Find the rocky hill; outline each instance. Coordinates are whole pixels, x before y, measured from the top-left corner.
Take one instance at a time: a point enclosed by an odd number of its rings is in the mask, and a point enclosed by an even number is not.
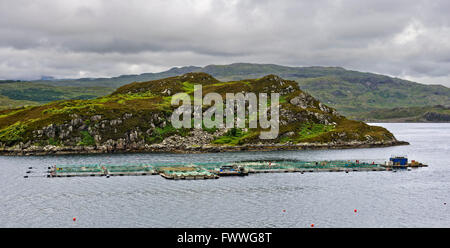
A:
[[[5,154],[32,155],[125,152],[211,152],[243,150],[267,150],[321,148],[348,148],[399,145],[407,143],[397,141],[393,134],[381,127],[370,126],[362,122],[350,120],[338,114],[336,110],[321,103],[313,97],[300,89],[295,81],[285,80],[272,74],[258,79],[250,79],[238,81],[222,82],[205,73],[188,73],[183,75],[145,82],[124,85],[110,95],[90,100],[70,100],[56,101],[43,105],[0,111],[0,153]],[[177,129],[171,125],[170,117],[175,108],[170,103],[173,94],[184,92],[193,95],[194,85],[202,84],[203,94],[214,92],[221,94],[242,92],[265,93],[276,92],[280,93],[280,128],[278,138],[270,140],[261,140],[258,134],[265,129],[214,128],[190,129],[185,128]],[[205,110],[209,107],[203,106]]]

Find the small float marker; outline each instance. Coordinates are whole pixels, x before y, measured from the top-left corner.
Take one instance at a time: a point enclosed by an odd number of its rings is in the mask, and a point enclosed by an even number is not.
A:
[[[76,217],[73,217],[73,221],[75,222],[76,221]]]
[[[354,209],[354,212],[357,213],[357,209]]]
[[[284,210],[283,208],[282,212],[286,212],[285,208]]]
[[[311,227],[314,227],[314,224],[311,224]]]

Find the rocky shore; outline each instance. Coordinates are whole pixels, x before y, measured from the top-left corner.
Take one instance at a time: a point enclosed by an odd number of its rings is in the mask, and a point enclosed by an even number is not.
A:
[[[237,146],[223,145],[204,145],[200,146],[190,145],[167,145],[157,144],[140,146],[116,148],[112,149],[111,147],[103,146],[53,146],[49,145],[44,147],[32,146],[26,149],[10,148],[0,148],[0,155],[23,156],[63,155],[88,154],[101,154],[124,153],[150,153],[154,152],[173,153],[210,153],[227,152],[250,151],[266,151],[289,150],[307,150],[330,149],[346,149],[367,148],[384,147],[402,145],[407,145],[410,143],[403,141],[385,141],[367,142],[351,141],[353,142],[335,143],[314,143],[292,144],[249,144]]]

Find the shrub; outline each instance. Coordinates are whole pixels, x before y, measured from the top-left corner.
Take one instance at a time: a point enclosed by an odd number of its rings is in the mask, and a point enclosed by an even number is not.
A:
[[[95,139],[86,131],[81,131],[80,133],[82,137],[81,143],[80,141],[78,144],[78,145],[85,146],[90,146],[95,145]]]

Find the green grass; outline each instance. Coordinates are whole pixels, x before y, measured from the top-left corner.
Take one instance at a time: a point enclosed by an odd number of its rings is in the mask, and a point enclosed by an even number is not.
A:
[[[237,145],[241,143],[240,142],[245,135],[245,134],[242,130],[242,129],[237,128],[233,128],[229,130],[224,135],[217,138],[212,142],[215,144]]]
[[[19,121],[15,123],[0,130],[0,141],[8,145],[16,144],[18,142],[23,141],[24,137],[23,136],[27,128],[27,125]]]
[[[58,146],[60,145],[60,141],[57,139],[53,138],[49,138],[48,141],[48,143],[49,145]],[[82,143],[80,143],[80,145],[85,145]]]
[[[91,99],[106,95],[112,92],[114,88],[106,87],[94,87],[90,86],[86,87],[56,86],[52,86],[29,82],[9,82],[9,83],[0,83],[0,109],[15,108],[23,106],[34,106],[53,101],[61,100],[76,99],[82,100]]]
[[[78,145],[83,146],[91,146],[95,145],[95,141],[93,137],[88,133],[90,132],[84,131],[79,132],[81,133],[82,140],[78,143]]]
[[[302,125],[301,124],[301,128],[299,132],[297,132],[298,136],[297,135],[297,140],[299,141],[311,138],[316,137],[323,134],[324,133],[334,130],[336,128],[332,125],[328,125],[313,123],[306,123]]]
[[[182,83],[183,85],[183,90],[187,93],[192,93],[194,90],[194,83],[192,83],[187,81]]]
[[[216,138],[215,139],[212,143],[214,144],[227,145],[233,146],[234,145],[242,145],[252,140],[256,140],[254,138],[259,136],[259,129],[257,130],[251,129],[245,133],[242,129],[238,128],[233,128],[229,130],[225,133],[225,134]]]
[[[187,134],[189,130],[184,128],[177,129],[175,128],[170,124],[169,124],[162,128],[158,127],[153,131],[152,135],[146,138],[146,141],[152,144],[154,143],[158,143],[164,140],[164,138],[174,135],[179,135],[183,137],[185,137]]]

